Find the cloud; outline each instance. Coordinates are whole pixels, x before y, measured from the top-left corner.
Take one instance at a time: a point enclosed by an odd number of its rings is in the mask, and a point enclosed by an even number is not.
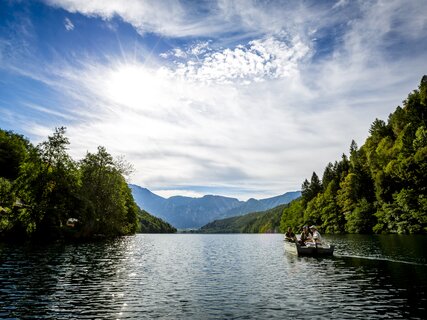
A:
[[[183,5],[178,1],[168,0],[164,1],[146,0],[130,0],[126,1],[104,0],[95,0],[91,1],[81,0],[45,0],[46,4],[62,8],[72,13],[79,13],[91,17],[100,17],[105,20],[110,20],[117,16],[121,18],[126,22],[131,24],[141,34],[152,32],[168,36],[196,36],[205,33],[213,33],[223,29],[224,25],[216,25],[217,19],[206,16],[191,9]]]
[[[169,0],[162,1],[150,0],[129,0],[125,1],[105,0],[44,0],[47,4],[64,9],[71,13],[79,13],[89,17],[99,17],[105,20],[111,20],[117,17],[130,24],[142,35],[149,33],[154,33],[168,37],[196,37],[201,36],[235,42],[250,35],[255,38],[265,35],[277,34],[284,31],[290,34],[301,33],[307,29],[314,29],[313,25],[324,25],[326,20],[328,24],[335,22],[336,16],[330,14],[331,7],[327,3],[319,5],[316,1],[306,4],[298,2],[284,1],[271,2],[250,0],[225,1],[227,0],[189,2]]]
[[[239,45],[231,49],[214,50],[210,48],[208,42],[198,43],[185,51],[178,48],[173,49],[170,53],[163,54],[162,57],[167,57],[171,55],[179,59],[175,61],[175,67],[167,70],[175,76],[180,76],[192,81],[212,82],[223,83],[237,82],[248,83],[252,81],[263,81],[267,79],[272,79],[298,77],[298,72],[299,64],[309,56],[310,48],[297,37],[289,41],[273,37],[253,40],[246,45]]]
[[[37,105],[33,103],[25,103],[25,105],[29,108],[37,111],[44,114],[51,115],[70,121],[70,120],[74,120],[76,119],[75,117],[70,115],[63,111],[62,112],[55,110],[52,108],[48,108],[43,106]]]
[[[60,60],[48,64],[29,62],[8,66],[10,70],[40,82],[64,96],[66,114],[70,119],[68,126],[72,154],[77,158],[103,144],[114,155],[124,154],[135,167],[133,182],[172,195],[172,190],[186,190],[187,194],[206,193],[192,188],[198,186],[244,199],[250,197],[266,197],[297,189],[315,171],[320,174],[328,162],[339,159],[342,153],[347,151],[352,138],[361,146],[368,133],[369,124],[377,117],[385,120],[389,114],[419,82],[425,62],[427,16],[417,1],[403,4],[399,1],[359,3],[342,1],[327,5],[314,2],[307,6],[298,2],[288,3],[280,10],[261,2],[237,1],[218,1],[205,12],[182,5],[178,2],[94,1],[49,0],[51,4],[92,17],[111,19],[117,15],[135,27],[140,33],[153,32],[171,37],[203,35],[202,39],[192,38],[172,43],[182,44],[159,54],[162,60],[127,60],[117,56],[104,59],[82,56],[78,64]],[[29,117],[25,124],[28,131],[39,137],[53,131],[54,123],[41,123]],[[63,119],[61,110],[48,110],[51,103],[32,104],[32,109]],[[11,123],[19,116],[3,112]],[[222,33],[221,39],[213,37]],[[318,54],[323,49],[328,54]]]
[[[193,191],[194,190],[176,189],[160,189],[158,190],[152,190],[152,191],[161,196],[167,198],[178,195],[183,196],[197,198],[204,197],[205,193]]]
[[[346,151],[353,137],[360,145],[376,112],[382,113],[382,117],[393,106],[392,102],[402,100],[402,94],[396,94],[386,103],[375,93],[368,93],[362,96],[352,97],[351,86],[337,96],[323,92],[310,92],[299,79],[281,78],[271,82],[253,82],[246,85],[196,82],[180,77],[171,78],[160,69],[140,63],[127,64],[118,62],[106,65],[89,63],[81,69],[63,70],[62,91],[69,92],[79,91],[85,99],[85,104],[80,104],[77,99],[68,109],[81,119],[70,126],[68,132],[72,144],[71,151],[76,158],[84,156],[86,150],[94,150],[97,145],[103,145],[115,155],[124,154],[137,170],[132,182],[158,190],[164,190],[170,186],[177,186],[200,185],[233,190],[232,195],[242,198],[280,194],[288,190],[298,189],[303,179],[310,176],[313,170],[320,172],[328,162],[339,158],[342,152]],[[34,126],[38,133],[44,133],[40,126]],[[245,193],[237,191],[238,187],[247,189]],[[372,81],[374,74],[370,73],[367,77]],[[378,101],[369,102],[374,96]],[[384,106],[382,112],[377,106]]]
[[[75,27],[71,20],[70,19],[66,17],[64,20],[64,24],[65,28],[67,31],[71,31],[74,30],[74,26]]]
[[[338,1],[334,4],[332,8],[334,9],[346,6],[348,4],[348,0],[340,0]]]
[[[123,154],[135,165],[137,173],[134,177],[136,183],[157,189],[161,189],[171,185],[181,185],[196,184],[214,187],[230,188],[252,184],[258,190],[262,189],[255,181],[263,176],[263,171],[274,180],[277,176],[276,169],[280,167],[281,163],[272,164],[271,155],[281,148],[281,144],[296,138],[289,133],[285,136],[284,131],[289,124],[285,112],[275,110],[277,106],[273,104],[266,104],[261,111],[257,104],[267,96],[253,95],[252,90],[262,92],[264,88],[247,88],[231,85],[197,83],[177,77],[173,78],[163,73],[161,69],[139,63],[129,64],[118,62],[106,65],[88,62],[82,69],[61,66],[60,81],[61,85],[60,90],[73,97],[76,90],[86,103],[73,99],[68,108],[72,115],[81,119],[70,126],[68,132],[72,143],[71,152],[77,158],[84,156],[86,150],[94,150],[97,145],[105,145],[114,155]],[[35,124],[29,126],[37,136],[46,132],[48,128]],[[270,123],[274,117],[281,117],[281,123]],[[259,163],[268,163],[268,168],[260,167]]]

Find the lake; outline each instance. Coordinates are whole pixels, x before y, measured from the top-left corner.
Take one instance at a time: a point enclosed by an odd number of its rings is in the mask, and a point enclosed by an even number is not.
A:
[[[0,318],[87,319],[148,319],[157,318],[180,319],[282,319],[286,318],[390,319],[425,319],[427,300],[427,236],[376,236],[356,235],[324,236],[336,245],[335,257],[318,259],[309,257],[300,258],[285,253],[283,245],[283,236],[276,234],[245,235],[239,234],[225,235],[178,234],[160,235],[141,234],[107,241],[81,244],[23,245],[0,244]]]

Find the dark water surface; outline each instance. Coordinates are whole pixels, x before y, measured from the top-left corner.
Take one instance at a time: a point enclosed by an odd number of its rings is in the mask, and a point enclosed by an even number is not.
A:
[[[105,242],[81,244],[23,245],[0,244],[0,318],[77,319],[145,319],[157,318],[180,319],[290,319],[294,318],[376,319],[426,318],[427,292],[427,236],[331,236],[326,238],[337,245],[335,257],[329,258],[300,258],[284,253],[282,235],[216,235],[178,234],[174,235],[138,235]]]

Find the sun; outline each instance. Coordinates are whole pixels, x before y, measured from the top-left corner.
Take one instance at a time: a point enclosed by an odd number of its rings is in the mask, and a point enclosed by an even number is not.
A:
[[[138,64],[127,64],[123,65],[119,65],[111,70],[105,79],[106,83],[104,87],[106,96],[113,102],[132,109],[142,109],[159,105],[164,102],[165,96],[164,94],[167,90],[167,79],[159,72]]]

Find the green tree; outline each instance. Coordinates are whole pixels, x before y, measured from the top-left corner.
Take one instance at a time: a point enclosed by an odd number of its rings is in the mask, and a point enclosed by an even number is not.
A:
[[[320,227],[327,233],[343,233],[345,230],[345,216],[340,209],[337,203],[335,193],[335,183],[333,180],[328,186],[323,194],[322,201],[319,208],[321,216]]]
[[[346,222],[345,228],[346,232],[351,233],[371,233],[372,229],[375,224],[375,217],[373,214],[375,211],[374,205],[363,198],[358,202],[353,211],[345,214]]]
[[[279,229],[282,233],[286,232],[288,227],[292,227],[295,231],[300,229],[304,222],[304,205],[303,200],[300,198],[293,201],[284,208],[281,216],[280,223],[280,229]]]
[[[310,183],[306,180],[305,180],[302,185],[302,197],[307,203],[317,195],[322,189],[322,185],[319,178],[315,172],[313,172]]]
[[[61,226],[66,223],[67,218],[71,216],[75,209],[77,189],[78,187],[78,172],[75,162],[71,159],[67,153],[69,142],[65,135],[66,129],[63,127],[56,129],[53,135],[48,137],[48,140],[39,144],[35,149],[30,150],[28,160],[20,166],[20,174],[14,185],[17,196],[27,206],[24,224],[28,234],[36,231],[38,236],[44,237],[46,236],[57,237],[60,231]]]
[[[29,143],[23,136],[14,133],[10,131],[5,131],[0,129],[0,176],[9,180],[14,180],[18,177],[19,173],[19,169],[21,165],[26,159],[28,155]]]
[[[324,192],[330,183],[331,182],[337,179],[337,177],[334,169],[334,165],[330,162],[329,162],[325,169],[322,178],[322,182],[323,190]]]
[[[139,220],[137,232],[142,233],[175,233],[177,230],[173,226],[159,218],[155,217],[151,215],[147,212],[143,210],[139,210],[138,217]]]
[[[94,154],[88,152],[84,159],[80,163],[82,182],[82,193],[89,202],[84,213],[81,218],[87,233],[90,234],[101,233],[107,235],[113,235],[128,234],[136,231],[137,225],[137,221],[138,209],[134,201],[129,188],[111,156],[104,147],[98,147],[98,152]]]

